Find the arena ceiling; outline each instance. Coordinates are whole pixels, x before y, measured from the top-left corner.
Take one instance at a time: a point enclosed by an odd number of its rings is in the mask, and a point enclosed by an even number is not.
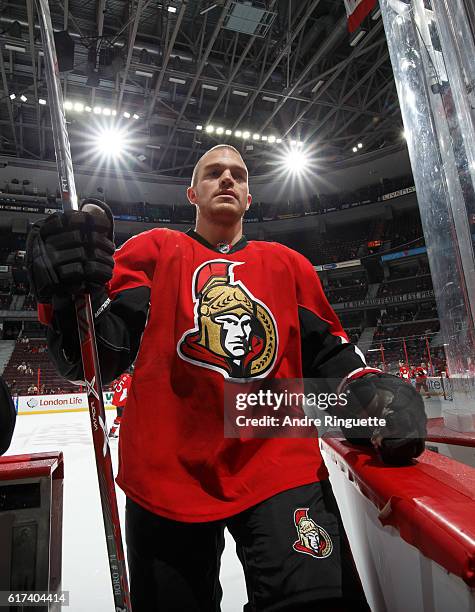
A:
[[[74,159],[83,163],[91,161],[91,139],[110,123],[119,123],[131,138],[128,169],[172,176],[189,176],[197,157],[210,146],[225,141],[243,149],[252,175],[266,174],[275,155],[292,140],[299,141],[322,163],[350,158],[368,151],[403,145],[400,112],[381,18],[367,18],[364,24],[365,34],[356,46],[351,46],[343,0],[272,0],[247,2],[243,0],[130,0],[50,0],[54,30],[68,30],[67,44],[74,41],[74,66],[61,74],[65,101],[73,107],[66,111]],[[0,101],[0,154],[40,160],[54,160],[54,155],[38,18],[34,0],[0,0],[1,81],[3,90]],[[234,136],[237,130],[250,133],[248,140]],[[67,60],[67,53],[60,51],[60,63]],[[364,146],[355,154],[352,149],[360,142]],[[208,125],[214,126],[214,133],[205,132]]]

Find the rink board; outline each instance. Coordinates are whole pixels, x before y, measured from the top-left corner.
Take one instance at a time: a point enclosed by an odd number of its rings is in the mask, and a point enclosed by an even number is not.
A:
[[[420,503],[426,513],[423,520],[416,510],[412,516],[407,512],[413,495],[417,496],[418,478],[412,478],[407,470],[415,470],[417,466],[406,468],[386,468],[373,459],[370,450],[359,464],[373,472],[368,479],[367,472],[360,472],[354,460],[359,451],[347,451],[345,446],[333,440],[319,442],[323,455],[368,602],[373,612],[399,612],[403,610],[414,612],[475,612],[474,577],[470,569],[475,549],[475,537],[472,518],[465,523],[463,518],[470,505],[475,513],[475,501],[469,497],[460,515],[455,504],[454,522],[447,528],[440,542],[437,537],[420,547],[423,531],[427,532],[427,519],[432,511],[437,515],[438,500],[428,495],[430,470],[437,476],[440,470],[429,464],[422,472],[420,498],[414,497],[413,502]],[[374,481],[378,479],[378,468],[384,480],[383,470],[390,481],[392,472],[387,470],[402,470],[401,477],[411,479],[407,499],[399,506],[402,499],[399,490],[385,500]],[[433,480],[434,491],[445,481],[453,483],[451,474],[447,472],[439,482],[437,477]],[[406,516],[402,521],[406,525],[401,530],[397,525],[398,521],[394,517],[402,506]],[[443,517],[436,517],[439,528],[443,523]],[[428,554],[423,554],[419,548],[425,548]],[[451,459],[441,458],[451,463]],[[411,520],[407,521],[407,513]],[[464,491],[461,483],[462,496]]]
[[[88,410],[87,393],[78,393],[76,394],[38,395],[19,396],[14,398],[17,413],[21,415],[34,414],[49,414],[63,412],[80,412]],[[113,409],[112,401],[113,392],[104,392],[103,395],[105,409]]]

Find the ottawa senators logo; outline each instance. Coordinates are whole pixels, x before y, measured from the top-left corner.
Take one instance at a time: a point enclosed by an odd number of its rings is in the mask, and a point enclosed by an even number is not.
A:
[[[195,327],[185,332],[177,345],[177,350],[181,358],[191,363],[219,372],[226,378],[258,378],[265,377],[272,367],[276,358],[278,342],[275,322],[271,313],[265,305],[253,296],[241,281],[235,281],[233,271],[234,267],[243,263],[221,260],[213,260],[205,263],[196,270],[193,279],[193,297],[195,304]]]
[[[310,555],[317,558],[324,558],[329,556],[333,549],[333,544],[328,534],[325,529],[315,523],[312,519],[308,517],[308,508],[300,508],[294,511],[294,522],[299,540],[294,541],[293,549],[298,552]]]

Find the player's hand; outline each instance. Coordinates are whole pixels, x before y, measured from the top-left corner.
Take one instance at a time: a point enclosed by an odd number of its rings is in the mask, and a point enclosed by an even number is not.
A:
[[[357,430],[345,430],[345,435],[353,442],[358,443],[370,440],[372,444],[378,451],[382,459],[386,463],[394,465],[405,465],[424,451],[424,444],[427,433],[426,429],[427,421],[422,398],[412,385],[395,376],[387,374],[368,374],[348,384],[345,390],[347,394],[348,408],[353,416],[362,417],[376,417],[385,419],[386,425],[372,430],[361,428]]]
[[[113,239],[113,216],[108,206],[98,200],[88,199],[83,202],[79,211],[61,212],[55,213],[43,220],[34,224],[27,238],[26,257],[31,290],[39,302],[49,302],[54,297],[64,297],[103,287],[111,279],[114,265],[113,255],[115,250]]]

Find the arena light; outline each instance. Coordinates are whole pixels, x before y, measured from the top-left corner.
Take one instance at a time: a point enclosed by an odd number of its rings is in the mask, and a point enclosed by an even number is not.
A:
[[[85,112],[91,113],[92,112],[92,108],[90,106],[86,105],[84,108]]]
[[[96,150],[102,157],[107,158],[120,157],[126,150],[127,141],[124,131],[114,128],[113,128],[99,130],[97,135],[94,139],[94,143]]]
[[[356,146],[352,148],[353,153],[357,153],[358,152],[358,148]]]
[[[64,108],[67,110],[72,110],[73,108],[73,103],[70,101],[66,101],[64,104]]]
[[[276,137],[273,135],[272,135],[268,137],[268,142],[272,144],[276,142]]]
[[[316,93],[323,85],[325,81],[321,80],[318,80],[314,86],[311,90],[311,93]]]
[[[47,103],[45,99],[40,98],[38,101],[39,104],[42,105],[46,105]]]
[[[244,131],[242,134],[242,138],[245,139],[249,139],[250,137],[250,132],[248,131]]]
[[[133,119],[137,120],[141,117],[136,113],[134,113],[133,115]]]
[[[110,116],[112,112],[110,108],[106,107],[102,109],[102,114],[105,116]]]
[[[84,106],[82,103],[78,102],[77,102],[75,103],[74,104],[74,111],[79,112],[83,112],[84,108]]]
[[[361,143],[358,143],[357,147],[359,148],[357,149],[362,149],[363,147],[363,143],[359,142]]]
[[[16,95],[15,93],[11,93],[9,96],[9,97],[11,100],[15,100],[16,99]]]
[[[21,53],[26,53],[26,48],[22,46],[11,44],[7,43],[6,45],[5,43],[5,49],[11,51]]]
[[[260,135],[258,133],[254,133],[253,136],[253,140],[257,140],[256,141],[260,140]]]
[[[241,138],[242,134],[242,131],[240,130],[236,130],[234,134],[237,138]]]
[[[102,108],[99,106],[95,106],[93,110],[93,113],[96,114],[100,115],[102,112]]]
[[[268,142],[268,137],[265,135],[264,134],[261,138],[261,140],[266,142],[267,140]]]
[[[20,97],[20,99],[23,103],[27,102],[27,98],[23,93]]]
[[[229,136],[230,135],[232,135],[232,130],[228,129],[226,129],[225,132],[225,134]]]
[[[216,132],[218,135],[222,135],[224,132],[224,128],[222,127],[218,127],[216,128]]]
[[[368,31],[368,30],[362,27],[354,33],[350,38],[350,39],[349,43],[351,47],[356,47],[366,35]]]
[[[303,172],[307,169],[308,163],[308,158],[306,154],[302,151],[293,148],[288,150],[285,156],[285,166],[288,171],[293,174],[299,174]]]
[[[196,130],[201,131],[203,128],[203,126],[201,125],[197,125],[196,128]]]
[[[276,141],[277,144],[281,144],[282,142],[282,138],[277,138]]]
[[[210,134],[214,132],[214,126],[212,125],[207,125],[205,129],[206,133]]]

